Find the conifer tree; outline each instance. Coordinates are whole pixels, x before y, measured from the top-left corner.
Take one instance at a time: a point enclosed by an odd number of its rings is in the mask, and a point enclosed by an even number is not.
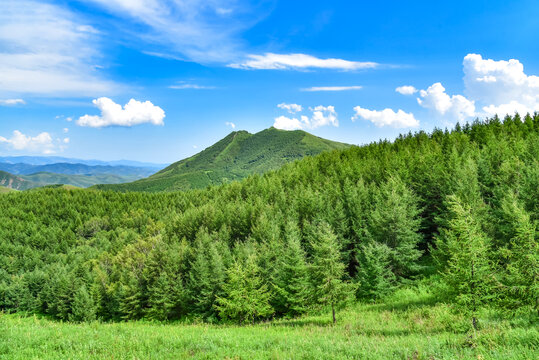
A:
[[[217,247],[217,241],[204,231],[197,235],[197,239],[194,248],[193,246],[194,257],[191,263],[191,268],[189,274],[188,288],[191,307],[195,313],[209,319],[215,315],[215,308],[214,306],[216,298],[221,294],[226,275],[226,269],[220,252]]]
[[[492,288],[493,268],[488,257],[489,251],[489,239],[482,230],[471,208],[465,204],[455,195],[448,198],[449,209],[451,216],[445,228],[441,229],[441,234],[436,240],[437,250],[435,254],[442,268],[441,271],[442,277],[458,307],[471,315],[473,328],[477,330],[477,313],[480,307],[492,299]]]
[[[273,313],[273,309],[269,303],[271,294],[267,286],[260,277],[258,264],[255,257],[251,255],[247,258],[245,262],[235,261],[227,271],[227,280],[223,287],[223,296],[218,297],[215,306],[221,317],[236,320],[241,324],[245,321],[250,321],[254,322],[257,318],[269,316]]]
[[[305,252],[302,247],[301,242],[301,236],[297,224],[293,221],[289,220],[286,225],[285,230],[285,242],[282,256],[277,261],[275,265],[275,273],[272,283],[272,287],[274,295],[272,302],[277,312],[281,314],[286,314],[296,316],[306,312],[308,306],[310,286],[308,275],[308,267],[305,258]]]
[[[74,296],[71,308],[71,313],[69,316],[70,321],[82,322],[95,320],[96,316],[96,307],[92,298],[87,290],[85,285],[81,285],[75,293]]]
[[[503,280],[505,292],[504,305],[512,309],[515,309],[526,306],[533,306],[539,312],[539,249],[536,226],[514,196],[509,195],[504,200],[502,207],[506,219],[511,221],[509,223],[510,242],[507,247],[503,248],[501,251],[507,262]]]
[[[423,236],[419,231],[421,221],[419,217],[419,211],[416,198],[399,177],[391,176],[385,184],[383,182],[374,196],[374,208],[370,214],[369,229],[369,233],[374,241],[386,245],[391,250],[390,257],[392,269],[397,277],[406,277],[418,271],[419,267],[417,261],[421,254],[417,247]]]
[[[337,240],[337,238],[327,223],[322,222],[316,225],[311,242],[311,246],[313,250],[312,258],[312,262],[310,266],[313,289],[313,297],[319,304],[331,306],[332,312],[333,323],[336,323],[335,310],[349,301],[355,291],[355,287],[350,283],[343,280],[345,273],[345,265],[341,260],[341,246]]]
[[[148,290],[149,294],[147,315],[149,319],[160,320],[168,320],[173,304],[171,297],[173,294],[173,290],[171,282],[166,272],[162,272],[155,283]]]
[[[391,269],[391,257],[392,251],[387,245],[375,242],[371,242],[360,247],[357,261],[358,265],[356,279],[358,283],[358,297],[366,298],[370,298],[375,300],[389,293],[395,287],[396,278]]]

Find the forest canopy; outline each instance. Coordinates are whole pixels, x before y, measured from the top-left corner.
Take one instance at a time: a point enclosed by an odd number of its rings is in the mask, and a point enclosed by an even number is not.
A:
[[[419,132],[399,136],[394,142],[382,141],[364,146],[326,152],[285,165],[278,170],[224,185],[183,192],[155,193],[88,190],[46,189],[0,194],[0,307],[1,311],[38,313],[69,321],[149,319],[170,320],[193,316],[211,322],[227,320],[249,322],[277,317],[295,317],[322,305],[337,309],[356,299],[376,301],[400,286],[428,277],[440,283],[438,296],[474,317],[478,308],[491,305],[511,312],[537,311],[539,264],[537,227],[539,220],[539,115],[497,117],[456,127],[452,131],[436,129],[431,133]]]

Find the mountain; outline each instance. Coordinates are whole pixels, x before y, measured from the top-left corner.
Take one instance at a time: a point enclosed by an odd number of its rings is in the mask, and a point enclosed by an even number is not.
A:
[[[0,170],[0,186],[16,190],[24,190],[39,186],[39,185],[35,183],[20,176],[14,175]]]
[[[4,171],[0,171],[0,186],[10,189],[17,190],[25,190],[33,188],[54,185],[66,185],[84,188],[99,184],[118,184],[133,181],[140,177],[134,175],[128,176],[123,176],[112,174],[77,175],[42,172],[29,175],[15,175]]]
[[[278,130],[273,127],[254,134],[244,131],[235,131],[213,145],[193,156],[172,164],[148,178],[125,184],[111,185],[99,185],[95,188],[122,191],[165,191],[184,190],[194,188],[203,188],[209,185],[215,185],[241,179],[253,174],[259,174],[276,169],[289,162],[308,156],[316,155],[324,151],[347,148],[349,145],[320,138],[303,131],[290,131]]]
[[[91,166],[101,165],[102,166],[125,166],[136,167],[151,168],[156,171],[162,169],[167,166],[167,164],[163,164],[143,162],[127,160],[108,161],[94,160],[89,160],[51,156],[5,156],[0,158],[0,162],[4,163],[13,164],[22,163],[32,165],[46,165],[60,163],[79,164],[83,164]]]
[[[158,168],[142,167],[138,167],[122,165],[90,165],[78,163],[70,163],[64,162],[60,163],[44,164],[39,165],[26,163],[14,163],[0,162],[0,170],[17,175],[28,175],[43,172],[60,174],[79,175],[100,175],[107,174],[119,176],[129,176],[131,181],[152,175],[160,169]]]

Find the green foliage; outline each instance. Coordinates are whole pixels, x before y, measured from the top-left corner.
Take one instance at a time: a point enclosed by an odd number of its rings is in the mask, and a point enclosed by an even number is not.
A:
[[[345,276],[345,265],[341,262],[340,246],[336,237],[327,223],[323,222],[316,225],[311,242],[311,246],[313,249],[313,256],[311,264],[311,280],[313,284],[313,297],[318,303],[331,306],[333,319],[333,323],[336,323],[335,308],[340,307],[348,302],[352,298],[355,288],[352,284],[343,280]]]
[[[510,117],[502,122],[495,118],[462,126],[460,130],[400,135],[394,142],[382,141],[364,146],[325,152],[286,164],[278,170],[202,190],[156,193],[136,192],[124,193],[59,187],[2,193],[0,204],[0,312],[29,312],[67,321],[85,318],[80,303],[94,303],[96,320],[111,321],[139,319],[168,320],[204,319],[209,322],[220,321],[217,298],[229,299],[225,290],[232,264],[245,274],[248,259],[255,258],[258,285],[266,287],[274,318],[291,317],[313,312],[314,305],[337,303],[350,292],[361,298],[383,302],[391,293],[418,281],[430,273],[431,256],[434,251],[444,274],[455,273],[455,280],[444,277],[455,296],[442,299],[456,308],[470,308],[475,298],[478,317],[485,313],[481,308],[486,301],[490,307],[502,306],[519,315],[532,313],[537,292],[537,228],[539,214],[539,115],[518,120]],[[248,148],[252,154],[284,154],[278,150],[296,147],[298,138],[309,147],[319,141],[300,132],[285,133],[273,129],[261,133],[263,138],[239,132],[198,158],[201,164],[232,164]],[[181,164],[180,169],[196,167],[194,159]],[[255,161],[246,170],[258,169]],[[469,264],[474,261],[473,281]],[[254,319],[268,318],[260,312]],[[460,210],[451,199],[458,199]]]
[[[502,207],[507,226],[506,230],[511,240],[507,247],[501,250],[502,254],[505,258],[504,264],[506,268],[502,279],[504,295],[503,304],[510,309],[515,310],[527,306],[534,307],[536,311],[539,311],[539,249],[536,224],[531,221],[530,217],[518,202],[514,195],[509,195],[504,200]]]
[[[245,321],[250,321],[254,322],[257,318],[270,316],[274,311],[269,302],[271,295],[267,286],[260,277],[258,265],[254,256],[248,256],[245,262],[239,261],[235,261],[227,271],[227,280],[223,287],[224,295],[217,298],[217,303],[215,307],[219,312],[220,316],[238,321],[240,325]]]
[[[476,318],[478,309],[492,300],[493,294],[493,266],[489,259],[489,239],[481,229],[480,225],[471,208],[463,203],[457,196],[451,196],[448,200],[451,216],[446,228],[442,229],[440,236],[437,240],[439,258],[444,260],[441,268],[443,279],[460,309],[471,313],[474,327],[476,329]]]
[[[358,257],[358,266],[356,278],[358,285],[358,297],[362,298],[377,299],[390,293],[395,286],[396,282],[395,274],[392,272],[391,265],[392,250],[386,244],[374,242],[361,246]]]
[[[347,148],[349,145],[331,141],[316,137],[303,131],[287,131],[270,128],[255,134],[251,134],[245,131],[235,131],[212,146],[193,156],[175,163],[147,178],[126,184],[117,185],[97,186],[101,189],[108,189],[120,191],[168,191],[204,188],[210,185],[218,185],[236,180],[240,180],[252,174],[260,174],[276,169],[289,162],[308,156],[316,155],[324,151]]]
[[[78,322],[91,321],[96,319],[96,308],[93,300],[87,290],[86,286],[82,285],[74,294],[73,303],[71,308],[72,312],[69,317],[70,320]]]
[[[292,316],[297,316],[307,312],[309,306],[310,298],[309,268],[305,258],[305,252],[302,247],[301,242],[301,237],[299,229],[293,221],[287,221],[285,228],[285,242],[283,252],[273,265],[275,270],[272,280],[273,297],[272,304],[278,314],[288,314]]]

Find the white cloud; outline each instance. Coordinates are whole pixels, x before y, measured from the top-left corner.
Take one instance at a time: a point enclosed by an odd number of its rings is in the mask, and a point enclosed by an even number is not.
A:
[[[54,152],[54,146],[52,138],[49,133],[43,132],[34,137],[28,136],[24,134],[17,130],[14,130],[11,138],[7,138],[0,136],[0,144],[2,143],[6,144],[10,147],[15,150],[24,150],[32,152],[37,152],[45,154],[50,154]]]
[[[63,141],[66,145],[67,144],[70,142],[70,138],[67,137],[63,139]]]
[[[94,95],[98,93],[107,93],[117,88],[115,84],[102,78],[96,70],[96,63],[101,56],[98,43],[99,38],[89,25],[81,24],[82,20],[76,14],[57,5],[31,0],[3,0],[0,15],[0,94],[22,94],[26,93],[49,96],[61,95],[68,96]]]
[[[475,54],[469,54],[463,59],[464,81],[465,88],[468,96],[481,102],[487,105],[482,108],[487,115],[493,115],[496,113],[501,116],[508,114],[512,114],[517,111],[523,114],[527,112],[532,113],[539,110],[539,77],[532,75],[529,76],[525,74],[523,64],[519,61],[515,59],[497,61],[490,59],[483,59],[481,55]]]
[[[305,116],[301,116],[302,120],[298,120],[297,118],[291,118],[284,116],[280,116],[276,118],[275,117],[273,126],[277,129],[286,130],[300,130],[306,128],[308,125],[308,118]]]
[[[155,125],[164,125],[163,120],[165,116],[165,112],[159,107],[154,105],[149,101],[142,102],[132,99],[123,107],[105,96],[97,99],[93,100],[93,104],[101,111],[101,116],[95,115],[85,115],[80,117],[77,121],[77,125],[97,128],[111,126],[121,126],[128,127],[139,124],[148,123]]]
[[[292,104],[282,103],[277,105],[278,108],[285,110],[292,114],[299,112],[300,112],[303,110],[302,106],[297,104]]]
[[[225,125],[228,126],[229,126],[233,129],[237,128],[236,127],[235,123],[231,122],[225,122]]]
[[[338,123],[337,114],[335,110],[334,106],[329,106],[325,107],[320,105],[310,110],[314,111],[310,121],[310,127],[314,129],[318,127],[330,125],[338,127]]]
[[[303,91],[314,92],[321,91],[343,91],[354,90],[358,90],[362,89],[362,86],[324,86],[320,87],[316,87],[304,88],[300,90]]]
[[[3,99],[5,100],[0,99],[0,106],[7,106],[22,105],[26,103],[23,99]]]
[[[389,126],[394,128],[398,128],[419,127],[419,121],[415,119],[413,113],[407,113],[399,109],[396,113],[394,110],[387,108],[381,111],[365,109],[359,106],[354,107],[355,114],[352,118],[352,122],[359,118],[372,122],[375,126],[380,127]]]
[[[69,129],[67,128],[63,128],[63,132],[66,133],[70,132],[69,131]]]
[[[213,86],[207,86],[195,84],[190,84],[184,83],[186,84],[182,84],[172,85],[168,87],[171,89],[180,89],[178,90],[187,89],[201,90],[208,89],[215,89],[215,87]]]
[[[323,59],[304,54],[284,54],[266,53],[262,55],[248,55],[246,60],[242,62],[227,65],[233,68],[251,70],[256,70],[269,69],[273,70],[302,69],[311,69],[315,68],[324,69],[349,70],[370,69],[378,67],[379,64],[372,62],[359,62],[333,58]]]
[[[72,117],[68,117],[67,116],[66,121],[71,122],[73,120]]]
[[[395,91],[403,95],[412,95],[418,91],[414,86],[400,86],[395,89]]]
[[[417,98],[418,104],[425,108],[431,109],[443,116],[448,116],[456,120],[462,121],[475,115],[475,106],[474,101],[471,101],[461,95],[455,95],[449,96],[445,91],[445,89],[442,84],[438,82],[432,85],[425,90],[420,90],[420,98]]]
[[[126,41],[142,48],[149,54],[159,54],[173,58],[180,53],[183,59],[204,63],[209,62],[229,62],[236,58],[241,51],[243,43],[239,36],[241,32],[251,27],[266,16],[272,9],[272,3],[243,0],[214,0],[210,1],[194,0],[187,1],[171,0],[166,1],[158,0],[89,0],[115,16],[108,20],[117,24],[118,29]],[[132,22],[135,26],[125,26],[126,21]],[[135,27],[138,31],[132,31]]]
[[[324,106],[320,105],[309,109],[313,112],[311,118],[302,114],[299,119],[284,116],[280,116],[274,119],[273,127],[284,130],[299,130],[314,129],[323,126],[328,126],[330,125],[336,127],[339,125],[336,112],[334,106]]]

